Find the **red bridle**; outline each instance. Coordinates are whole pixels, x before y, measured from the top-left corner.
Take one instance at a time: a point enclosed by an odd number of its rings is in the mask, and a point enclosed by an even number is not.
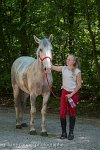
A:
[[[42,59],[39,55],[39,57],[42,62],[46,59],[49,58],[51,62],[53,60],[48,56],[47,56],[43,58]]]

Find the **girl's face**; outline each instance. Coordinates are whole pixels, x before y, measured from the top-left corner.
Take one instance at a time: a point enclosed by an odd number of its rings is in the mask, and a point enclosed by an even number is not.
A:
[[[73,66],[75,62],[75,59],[73,55],[69,55],[66,60],[66,64],[69,66]]]

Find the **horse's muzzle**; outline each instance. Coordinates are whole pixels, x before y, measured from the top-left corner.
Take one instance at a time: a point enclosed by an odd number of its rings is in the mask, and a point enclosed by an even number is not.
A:
[[[44,71],[45,69],[45,73],[50,73],[51,72],[51,68],[46,68],[45,66]]]

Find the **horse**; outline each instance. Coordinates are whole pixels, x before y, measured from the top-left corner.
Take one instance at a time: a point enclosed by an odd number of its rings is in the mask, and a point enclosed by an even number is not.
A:
[[[13,92],[14,99],[14,103],[16,115],[16,128],[18,129],[22,129],[20,128],[24,127],[28,125],[25,123],[23,123],[23,117],[24,105],[27,98],[29,97],[30,101],[30,107],[31,105],[30,114],[30,124],[29,122],[30,130],[30,134],[33,135],[37,134],[37,132],[35,128],[34,121],[36,113],[36,107],[35,105],[36,99],[38,95],[42,95],[43,99],[43,101],[41,111],[42,118],[41,121],[41,135],[46,136],[48,136],[46,128],[46,122],[45,124],[46,117],[46,113],[48,100],[50,96],[50,90],[48,87],[48,85],[45,74],[47,73],[48,77],[48,81],[50,85],[51,88],[53,83],[52,71],[51,73],[52,59],[52,45],[51,43],[53,39],[53,36],[51,35],[50,34],[49,38],[40,39],[38,38],[34,35],[34,39],[37,44],[38,42],[37,54],[37,58],[35,58],[27,56],[22,56],[16,59],[13,63],[11,69],[11,81]]]

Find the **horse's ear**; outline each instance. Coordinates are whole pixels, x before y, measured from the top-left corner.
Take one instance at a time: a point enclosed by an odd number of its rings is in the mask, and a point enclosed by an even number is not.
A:
[[[53,40],[53,36],[52,33],[49,37],[50,42],[54,41]]]
[[[34,39],[36,43],[40,43],[40,39],[38,38],[34,35]]]

